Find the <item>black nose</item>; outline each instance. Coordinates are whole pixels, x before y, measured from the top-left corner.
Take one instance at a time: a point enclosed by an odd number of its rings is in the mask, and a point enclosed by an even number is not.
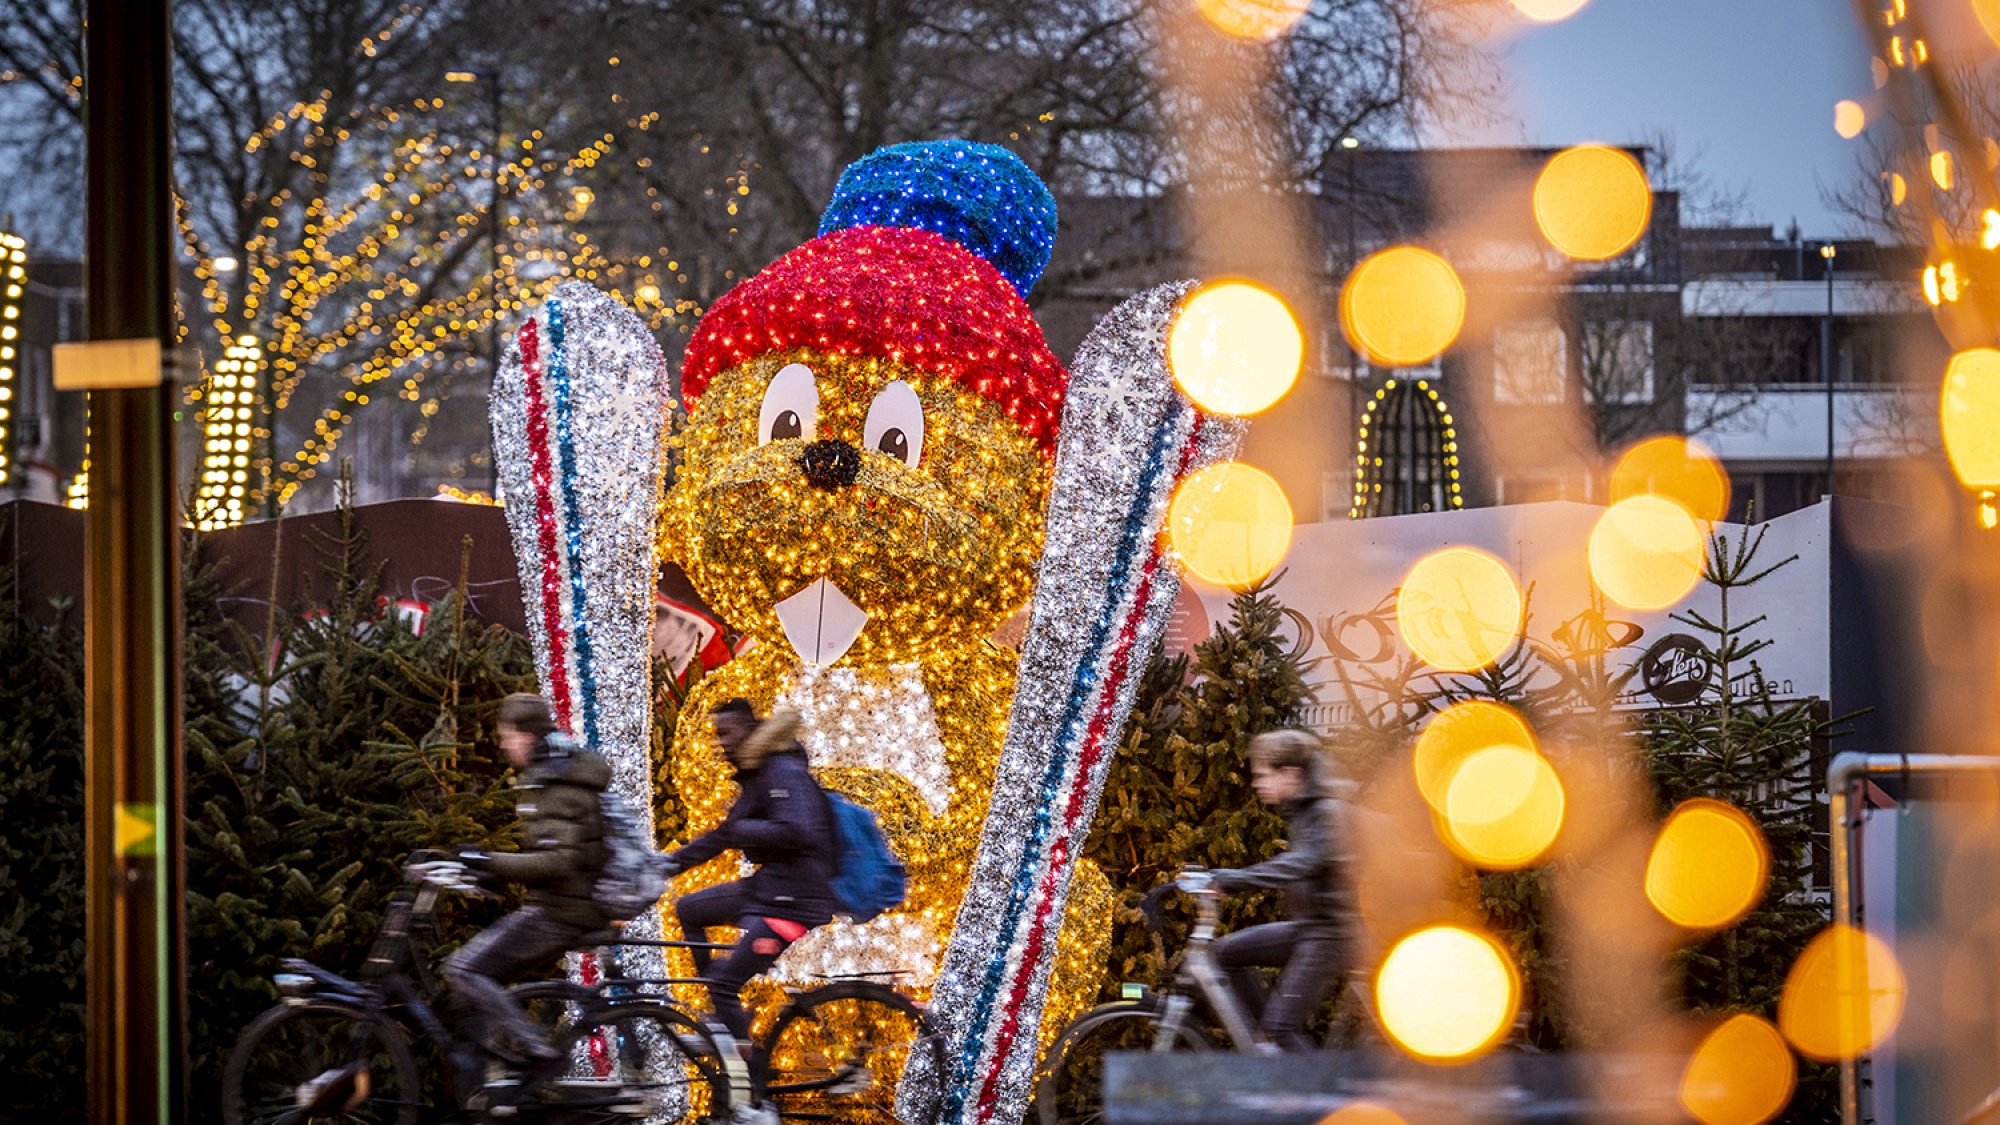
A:
[[[861,461],[858,450],[846,441],[828,439],[811,442],[804,449],[799,459],[800,466],[811,485],[830,491],[852,485],[856,480]]]

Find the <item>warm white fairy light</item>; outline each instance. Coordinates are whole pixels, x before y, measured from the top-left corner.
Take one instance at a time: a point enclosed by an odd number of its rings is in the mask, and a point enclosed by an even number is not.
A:
[[[932,702],[925,688],[920,664],[893,665],[872,674],[846,666],[825,667],[801,662],[777,702],[801,713],[802,740],[814,769],[859,768],[889,771],[911,783],[934,817],[943,815],[951,794],[951,777]]]
[[[9,483],[13,475],[12,450],[14,438],[14,393],[22,296],[25,284],[26,242],[12,233],[0,232],[0,486]]]
[[[1371,432],[1380,437],[1376,415],[1389,393],[1398,386],[1398,379],[1390,378],[1376,392],[1365,408],[1358,431],[1354,493],[1348,517],[1359,518],[1372,506],[1374,495],[1383,492],[1383,480],[1391,467],[1386,465],[1378,447],[1371,455]],[[1452,510],[1464,507],[1454,418],[1437,390],[1425,380],[1417,380],[1416,389],[1426,394],[1428,403],[1442,425],[1440,449],[1447,503]]]
[[[194,525],[203,530],[215,530],[243,522],[257,410],[261,400],[264,353],[254,335],[240,335],[229,345],[208,381],[205,393],[203,470],[194,513]]]

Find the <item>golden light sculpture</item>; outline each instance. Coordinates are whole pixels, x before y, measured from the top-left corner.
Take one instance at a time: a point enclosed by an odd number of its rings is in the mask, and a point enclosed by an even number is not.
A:
[[[1636,442],[1620,458],[1611,475],[1609,489],[1612,504],[1637,496],[1651,494],[1674,500],[1699,521],[1722,520],[1729,509],[1730,485],[1728,476],[1715,455],[1702,443],[1677,436],[1662,436]]]
[[[1486,1053],[1506,1035],[1518,1011],[1520,987],[1517,972],[1507,953],[1492,939],[1463,927],[1440,925],[1416,931],[1397,942],[1383,960],[1375,981],[1375,1003],[1383,1028],[1398,1047],[1422,1061],[1460,1064]]]
[[[14,470],[11,457],[14,440],[15,391],[20,329],[19,322],[25,285],[26,243],[20,236],[0,231],[0,486],[10,483]]]
[[[1285,34],[1303,17],[1309,6],[1309,0],[1197,0],[1197,5],[1204,18],[1219,31],[1234,38],[1263,42],[1274,40]]]
[[[1867,122],[1865,110],[1855,101],[1844,99],[1836,103],[1834,113],[1834,127],[1837,134],[1844,139],[1852,139],[1860,134],[1865,128]]]
[[[1557,249],[1571,258],[1587,261],[1608,260],[1626,251],[1644,233],[1651,216],[1652,194],[1646,175],[1636,159],[1622,150],[1601,145],[1583,145],[1564,150],[1550,159],[1538,177],[1532,195],[1534,217],[1545,238]]]
[[[1688,929],[1717,929],[1731,924],[1748,912],[1764,895],[1769,867],[1768,850],[1761,834],[1746,813],[1724,802],[1698,797],[1680,804],[1663,824],[1650,853],[1643,884],[1648,899],[1665,918]]]
[[[1940,397],[1940,422],[1947,453],[1956,474],[1967,487],[1988,494],[2000,491],[2000,349],[1976,348],[1955,353],[1946,369]]]
[[[1203,469],[1187,478],[1175,492],[1170,505],[1167,527],[1175,551],[1187,568],[1210,582],[1239,590],[1254,585],[1273,571],[1289,550],[1294,515],[1281,487],[1267,473],[1241,462],[1223,462]]]
[[[1768,1021],[1746,1012],[1729,1017],[1705,1036],[1684,1069],[1678,1093],[1681,1106],[1702,1125],[1760,1125],[1781,1113],[1789,1102],[1796,1083],[1796,1065],[1782,1035]]]
[[[1438,669],[1467,673],[1490,664],[1517,641],[1522,626],[1523,598],[1511,572],[1497,559],[1474,548],[1450,547],[1428,554],[1414,565],[1397,592],[1397,624],[1404,641],[1418,657]]]
[[[1414,778],[1425,801],[1440,814],[1445,812],[1447,793],[1460,764],[1472,755],[1497,746],[1515,746],[1539,753],[1539,745],[1525,719],[1507,705],[1488,700],[1464,700],[1450,705],[1431,718],[1419,735],[1413,755]]]
[[[239,525],[245,517],[251,455],[257,432],[256,424],[263,399],[261,380],[264,370],[264,352],[255,336],[241,335],[228,345],[204,387],[202,474],[192,515],[196,528],[211,530]]]
[[[1342,289],[1339,312],[1343,329],[1350,343],[1371,362],[1383,366],[1407,366],[1426,363],[1452,345],[1462,329],[1466,311],[1466,296],[1463,284],[1449,263],[1434,252],[1411,246],[1397,246],[1380,251],[1359,262]]]
[[[1226,281],[1198,289],[1183,302],[1169,334],[1168,359],[1176,383],[1192,400],[1211,412],[1234,415],[1252,415],[1270,408],[1292,388],[1300,372],[1304,356],[1304,338],[1297,319],[1281,297],[1258,285],[1242,281]]]
[[[1879,937],[1837,922],[1819,933],[1802,952],[1787,977],[1779,1004],[1778,1027],[1797,1052],[1819,1061],[1838,1061],[1862,1055],[1887,1039],[1900,1021],[1907,995],[1907,981],[1894,953]]]
[[[1589,539],[1587,551],[1590,574],[1597,588],[1615,603],[1630,609],[1654,610],[1673,605],[1689,594],[1702,574],[1706,538],[1692,516],[1680,504],[1660,496],[1640,495],[1615,503],[1599,519]]]
[[[1567,802],[1562,784],[1544,755],[1521,745],[1501,744],[1478,750],[1461,761],[1447,786],[1444,811],[1439,820],[1441,838],[1454,853],[1473,867],[1489,870],[1513,870],[1530,866],[1546,855],[1560,834]]]

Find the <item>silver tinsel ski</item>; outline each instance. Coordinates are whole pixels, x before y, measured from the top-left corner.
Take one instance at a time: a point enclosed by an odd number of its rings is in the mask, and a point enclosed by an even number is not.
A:
[[[1198,468],[1233,457],[1246,423],[1204,415],[1173,385],[1166,361],[1167,332],[1192,282],[1179,282],[1136,295],[1109,313],[1082,344],[1072,369],[1047,516],[1047,535],[1009,723],[981,844],[930,1008],[948,1035],[947,1075],[912,1072],[901,1085],[905,1120],[926,1120],[931,1098],[943,1098],[939,1120],[950,1125],[1022,1120],[1031,1091],[1040,1021],[1075,860],[1081,852],[1146,659],[1160,638],[1179,589],[1178,569],[1161,536],[1174,487]]]
[[[637,315],[585,282],[568,281],[561,285],[511,341],[491,392],[490,412],[497,472],[520,574],[525,614],[541,686],[561,725],[610,760],[613,788],[650,827],[653,801],[649,756],[651,724],[650,657],[657,571],[655,543],[670,395],[664,356]],[[631,937],[657,937],[661,929],[657,912],[647,911],[626,928]],[[628,976],[664,977],[656,950],[628,965]],[[576,970],[587,979],[596,967],[580,961]]]

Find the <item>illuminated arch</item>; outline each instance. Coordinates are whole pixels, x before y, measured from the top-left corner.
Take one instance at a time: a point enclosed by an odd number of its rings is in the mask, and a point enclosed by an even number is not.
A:
[[[1449,407],[1428,379],[1407,380],[1391,377],[1376,391],[1365,407],[1358,429],[1355,483],[1350,518],[1460,509],[1463,505],[1455,424]]]

